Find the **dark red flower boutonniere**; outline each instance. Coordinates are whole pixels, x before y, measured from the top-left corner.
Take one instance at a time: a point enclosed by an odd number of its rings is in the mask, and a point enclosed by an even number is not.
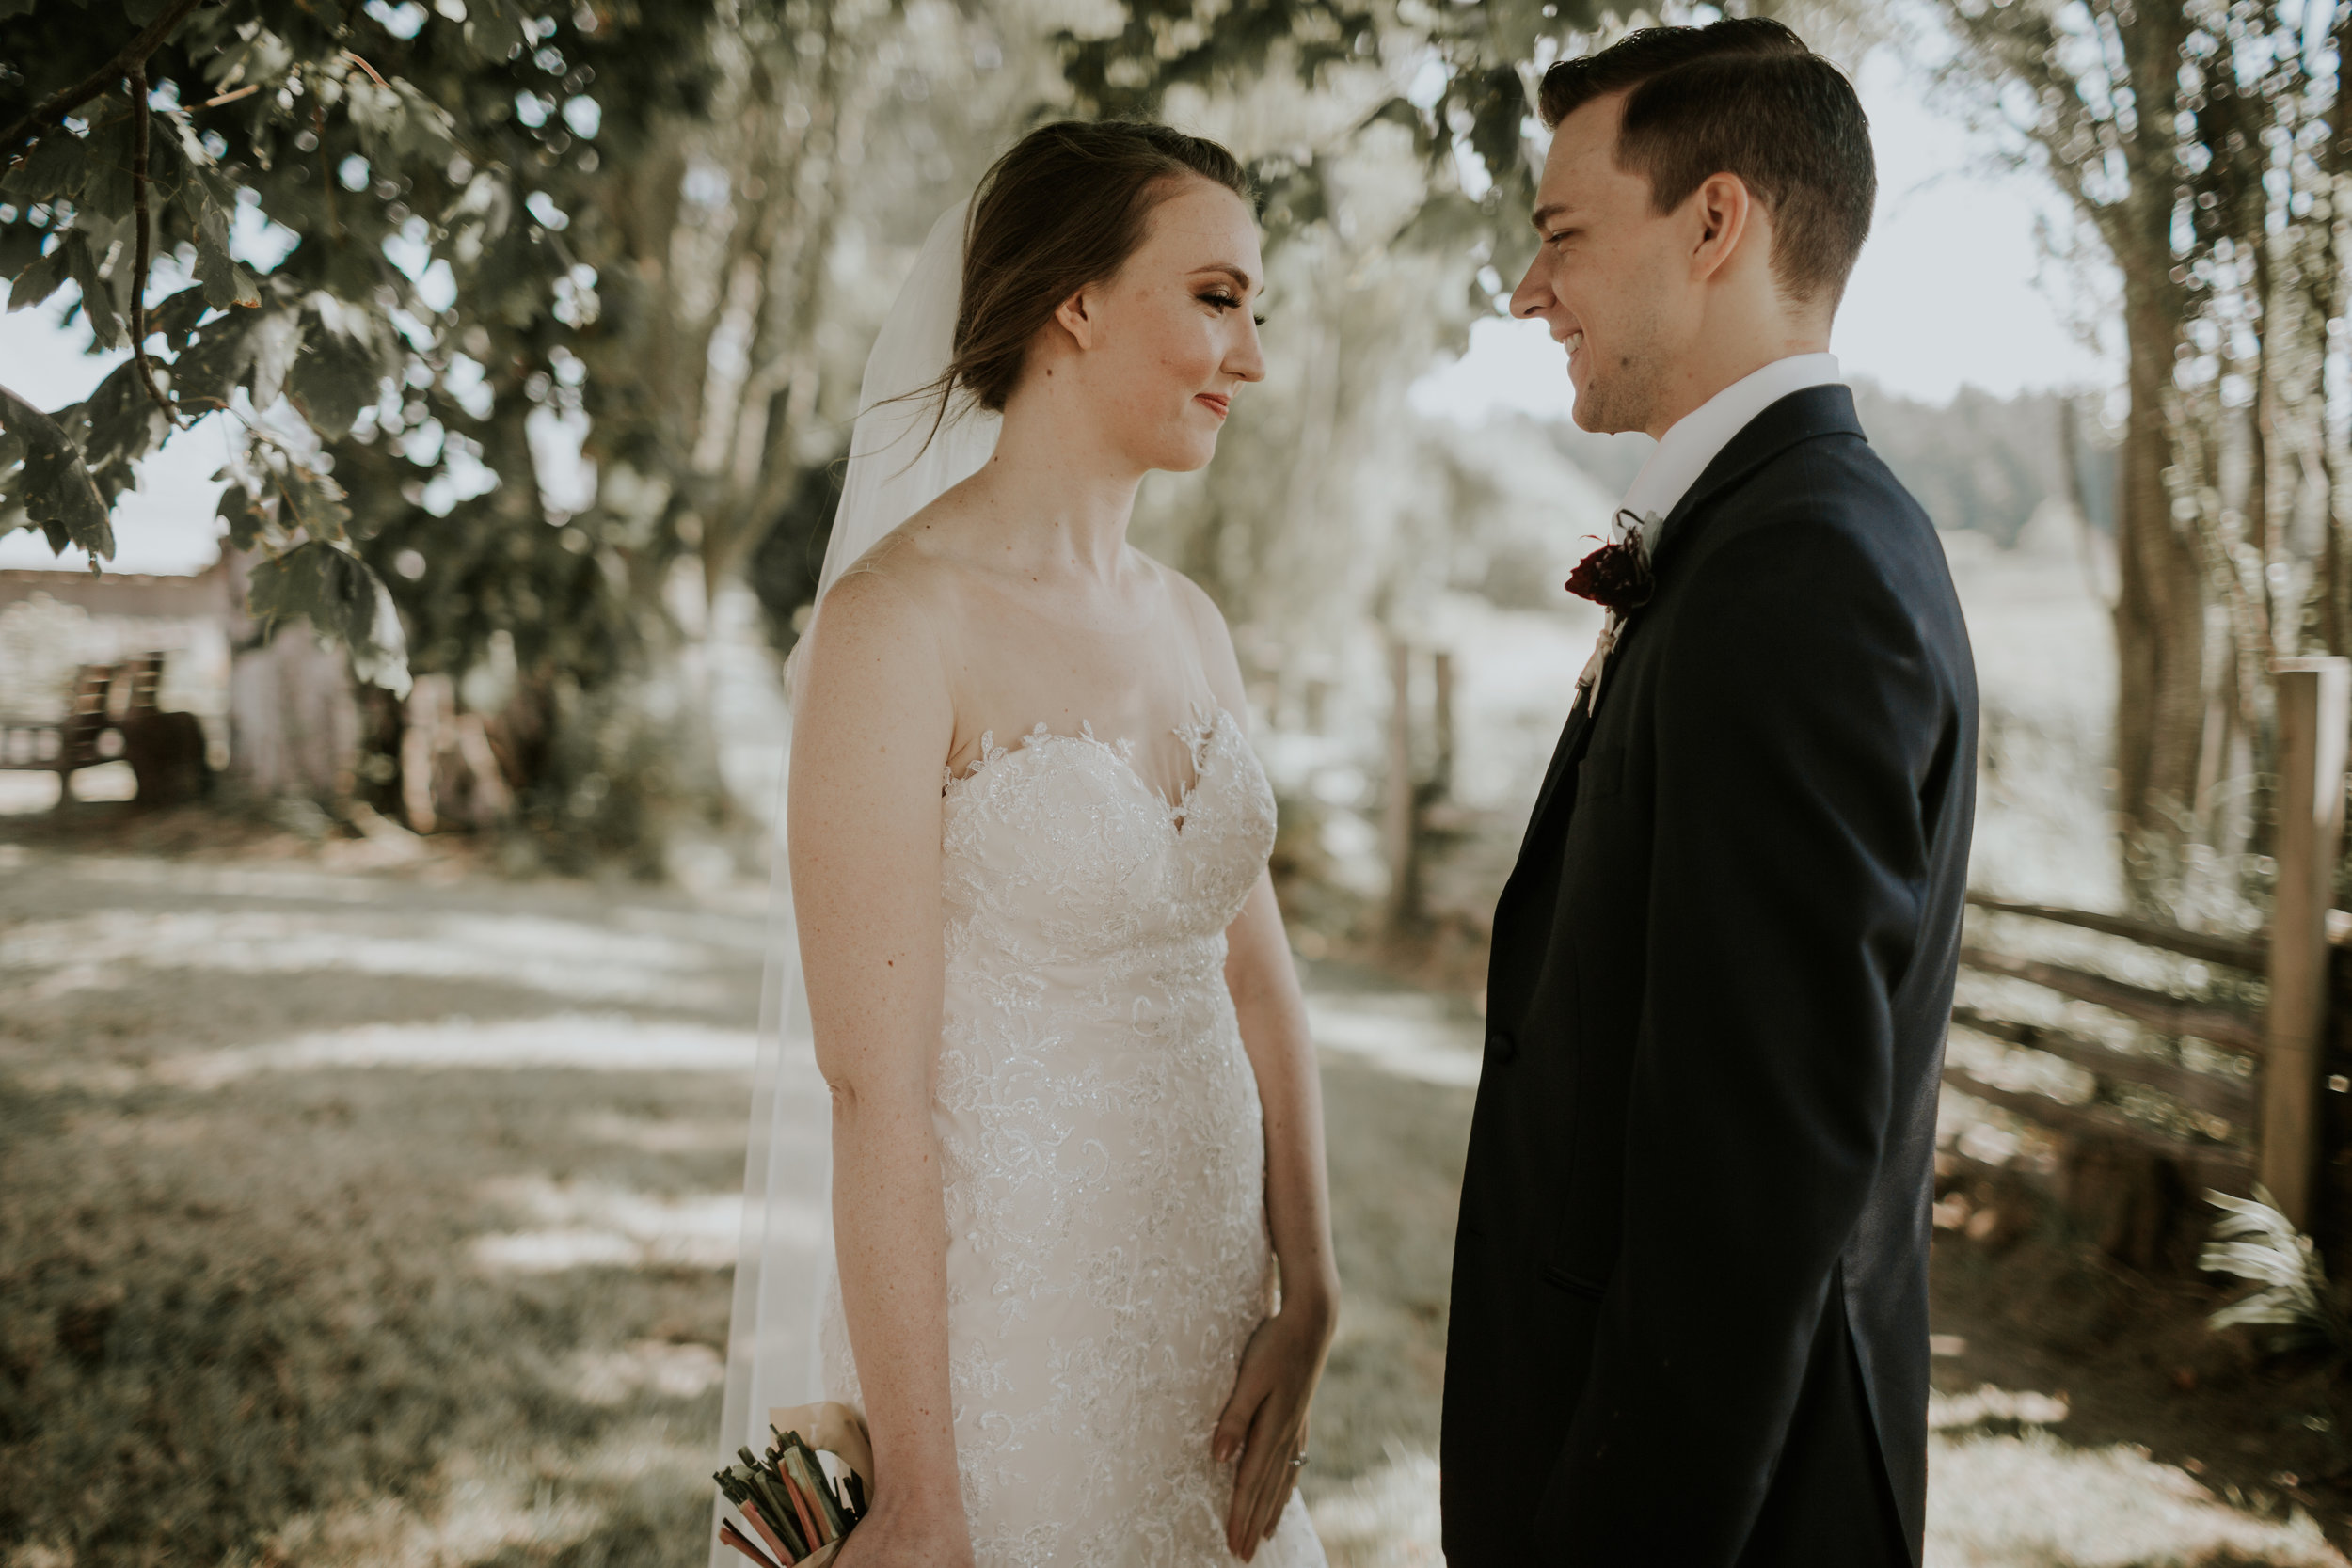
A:
[[[1643,518],[1621,508],[1613,520],[1613,539],[1586,556],[1575,568],[1565,585],[1567,591],[1607,608],[1610,613],[1578,683],[1575,705],[1597,705],[1601,678],[1629,613],[1649,602],[1655,589],[1651,552],[1664,523],[1656,514]]]
[[[1565,586],[1568,592],[1620,613],[1646,605],[1655,588],[1645,527],[1638,519],[1626,526],[1632,514],[1620,511],[1616,522],[1617,538],[1592,551],[1575,567]]]

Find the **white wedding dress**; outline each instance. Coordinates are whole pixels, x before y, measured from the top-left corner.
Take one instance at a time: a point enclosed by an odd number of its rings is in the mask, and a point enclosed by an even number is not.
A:
[[[979,1568],[1177,1568],[1234,1562],[1223,1541],[1233,1467],[1212,1462],[1209,1443],[1247,1339],[1274,1305],[1262,1106],[1223,974],[1227,929],[1263,870],[1276,831],[1272,794],[1237,722],[1221,709],[1202,714],[1187,733],[1197,782],[1176,807],[1144,781],[1122,748],[1082,735],[1030,734],[1009,750],[990,743],[966,776],[944,780],[945,1016],[933,1117],[944,1157],[952,1395],[961,1483]],[[829,1290],[820,1330],[826,1395],[863,1407],[835,1287]],[[1295,1495],[1256,1563],[1313,1568],[1326,1560]]]

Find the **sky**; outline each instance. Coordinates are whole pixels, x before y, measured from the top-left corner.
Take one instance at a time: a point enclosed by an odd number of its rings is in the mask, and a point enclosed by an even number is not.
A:
[[[1842,302],[1831,343],[1845,372],[1914,398],[1942,404],[1966,384],[2001,395],[2044,387],[2109,386],[2119,377],[2110,356],[2092,353],[2069,326],[2057,301],[2074,281],[2059,268],[2044,266],[2036,236],[2037,216],[2058,214],[2058,198],[2038,176],[1988,170],[1985,144],[1968,126],[1931,105],[1913,74],[1883,49],[1867,57],[1856,86],[1871,125],[1881,186],[1873,230]],[[1468,354],[1416,384],[1412,402],[1422,412],[1471,422],[1506,411],[1565,419],[1572,404],[1564,354],[1541,324],[1500,319],[1475,324]]]
[[[1965,384],[2001,394],[2054,386],[2111,386],[2117,378],[2112,359],[2080,344],[2058,302],[2074,279],[2041,261],[2036,216],[2058,212],[2056,196],[2035,176],[1989,170],[1983,142],[1963,123],[1932,104],[1914,75],[1886,50],[1866,58],[1856,85],[1872,125],[1882,189],[1872,234],[1849,286],[1831,344],[1847,372],[1918,399],[1943,404]],[[178,435],[141,468],[141,486],[117,505],[115,571],[166,573],[198,572],[217,558],[215,508],[228,432],[217,414]],[[1565,419],[1571,404],[1564,354],[1540,325],[1498,318],[1475,325],[1467,355],[1422,378],[1411,396],[1420,411],[1470,423],[1511,412]],[[0,315],[0,382],[46,408],[80,400],[121,356],[86,356],[87,332],[60,327],[46,309]],[[54,559],[37,533],[0,534],[0,567],[81,566],[80,552]]]

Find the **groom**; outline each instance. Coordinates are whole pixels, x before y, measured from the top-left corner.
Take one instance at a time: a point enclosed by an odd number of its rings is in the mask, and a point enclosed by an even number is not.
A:
[[[1555,132],[1535,202],[1541,246],[1512,303],[1566,345],[1580,426],[1660,437],[1619,514],[1618,546],[1581,566],[1575,587],[1611,605],[1613,634],[1586,673],[1495,917],[1486,1053],[1463,1189],[1447,1363],[1442,1458],[1445,1551],[1452,1568],[1916,1568],[1924,1531],[1930,1184],[1942,1047],[1952,995],[1973,805],[1977,709],[1970,647],[1932,526],[1867,445],[1827,345],[1835,306],[1867,233],[1876,183],[1866,119],[1847,80],[1775,22],[1651,29],[1547,72],[1539,106]]]

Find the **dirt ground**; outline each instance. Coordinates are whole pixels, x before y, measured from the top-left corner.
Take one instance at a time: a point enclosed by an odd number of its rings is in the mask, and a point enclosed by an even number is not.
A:
[[[460,855],[88,806],[59,820],[0,816],[0,1564],[17,1568],[142,1564],[686,1564],[703,1561],[765,910],[764,889],[501,879]],[[1946,1232],[1936,1257],[1937,1406],[1929,1562],[1937,1568],[2336,1563],[2352,1529],[2352,1460],[2328,1376],[2202,1328],[2217,1291],[2105,1267],[2015,1197],[1982,1241]],[[1474,1079],[1476,1025],[1464,1003],[1392,988],[1375,974],[1312,965],[1345,1309],[1318,1415],[1308,1496],[1339,1568],[1436,1563],[1435,1449],[1454,1202]]]

